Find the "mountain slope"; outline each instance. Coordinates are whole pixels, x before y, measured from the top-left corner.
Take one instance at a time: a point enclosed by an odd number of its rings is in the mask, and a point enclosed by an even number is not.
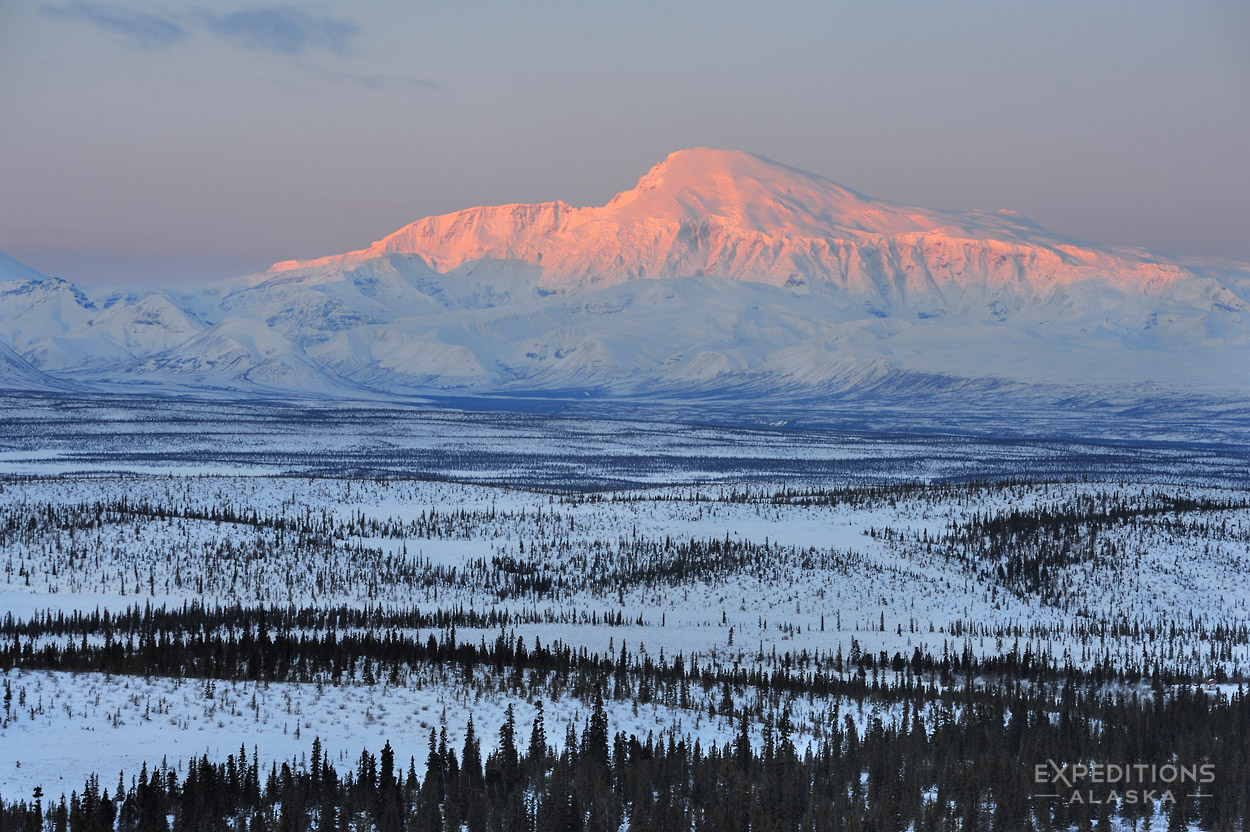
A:
[[[295,392],[316,395],[343,396],[353,391],[332,374],[308,358],[302,349],[262,322],[238,317],[227,317],[174,347],[136,361],[81,373],[84,379],[160,386],[172,389],[196,389],[220,391]]]
[[[9,256],[0,251],[0,283],[5,283],[10,281],[47,280],[47,276]]]
[[[66,390],[70,385],[39,370],[33,366],[2,341],[0,341],[0,390],[51,392]]]

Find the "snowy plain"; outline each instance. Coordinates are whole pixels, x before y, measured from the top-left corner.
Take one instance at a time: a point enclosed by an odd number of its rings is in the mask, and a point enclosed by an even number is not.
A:
[[[174,608],[189,603],[511,612],[510,634],[610,658],[626,644],[633,654],[727,667],[767,667],[779,656],[966,652],[985,658],[1026,651],[1077,667],[1152,661],[1182,673],[1221,670],[1230,679],[1250,669],[1250,646],[1220,642],[1211,631],[1250,622],[1250,511],[1243,486],[1246,461],[1234,445],[990,440],[962,437],[853,434],[780,428],[679,425],[438,411],[408,418],[409,433],[394,432],[396,414],[328,413],[324,425],[355,424],[355,432],[317,430],[306,412],[255,409],[253,424],[229,418],[238,411],[172,403],[141,427],[127,405],[81,420],[85,407],[19,401],[8,410],[30,415],[4,427],[0,609],[18,621],[49,612]],[[388,740],[421,770],[431,727],[458,741],[470,715],[489,744],[511,702],[524,729],[538,697],[518,698],[487,672],[471,688],[445,669],[414,667],[400,684],[349,677],[338,684],[238,681],[145,677],[14,669],[3,674],[16,703],[0,732],[0,796],[22,796],[39,783],[52,795],[77,788],[92,771],[109,785],[118,772],[206,753],[215,760],[244,748],[265,761],[298,760],[316,735],[332,754],[346,759]],[[957,534],[975,520],[1017,512],[1062,512],[1115,500],[1155,512],[1077,531],[1101,548],[1064,569],[1064,585],[1043,596],[1014,589]],[[690,703],[608,701],[612,729],[641,735],[673,729],[706,742],[728,742],[735,726],[714,711],[721,690],[696,690]],[[745,688],[731,692],[737,702],[793,709],[802,739],[815,736],[830,714],[855,709],[857,722],[890,709],[836,698],[771,698]],[[680,580],[658,580],[674,547],[724,541],[751,554],[730,570],[699,562]],[[585,722],[588,703],[556,693],[546,700],[548,733],[558,744],[564,724]],[[518,593],[501,562],[553,580],[553,589]],[[1230,507],[1185,517],[1161,507],[1187,501],[1225,501]],[[460,641],[490,643],[501,631],[461,627]],[[354,475],[326,476],[326,457],[342,460]],[[790,463],[807,479],[777,474]],[[1153,634],[1179,624],[1165,641]],[[1037,471],[1050,477],[1014,482]],[[1096,622],[1124,624],[1110,633]]]

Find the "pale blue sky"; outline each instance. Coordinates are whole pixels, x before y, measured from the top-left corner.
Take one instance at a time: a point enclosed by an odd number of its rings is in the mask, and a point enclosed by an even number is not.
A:
[[[824,175],[878,198],[936,208],[1013,208],[1061,234],[1179,254],[1250,258],[1250,14],[1240,2],[835,3],[398,3],[205,3],[0,1],[0,249],[38,269],[86,283],[169,282],[259,271],[275,260],[318,256],[358,248],[419,217],[480,204],[564,200],[576,205],[602,204],[674,149],[701,145],[752,151]]]

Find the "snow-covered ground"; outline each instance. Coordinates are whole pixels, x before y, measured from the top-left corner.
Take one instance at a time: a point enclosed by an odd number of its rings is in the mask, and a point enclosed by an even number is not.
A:
[[[537,709],[536,702],[502,692],[485,695],[437,675],[402,686],[352,684],[332,685],[214,681],[191,680],[51,672],[12,671],[0,676],[14,691],[14,716],[0,727],[0,798],[26,798],[37,785],[53,796],[81,789],[87,777],[96,772],[109,790],[123,770],[128,782],[145,762],[151,766],[165,760],[173,767],[202,754],[219,761],[243,748],[265,763],[305,759],[315,737],[338,760],[353,760],[363,748],[378,751],[388,740],[406,767],[413,760],[418,774],[424,773],[430,731],[446,728],[448,741],[459,749],[470,717],[487,747],[494,745],[508,705],[513,705],[518,736],[528,738]],[[644,737],[670,730],[721,745],[733,738],[736,726],[724,717],[709,717],[705,711],[609,700],[604,704],[613,730]],[[561,747],[570,720],[581,731],[590,712],[588,703],[573,698],[543,699],[545,729],[550,745]],[[799,701],[796,715],[809,710]]]
[[[1250,645],[1214,636],[1216,626],[1244,627],[1250,618],[1250,508],[1147,514],[1077,533],[1079,541],[1098,540],[1093,555],[1063,569],[1063,591],[1048,599],[1015,590],[949,536],[972,520],[1116,499],[1141,507],[1164,498],[1245,502],[1245,493],[1220,489],[1083,483],[858,490],[813,500],[772,487],[708,485],[564,496],[512,488],[423,481],[301,477],[91,475],[9,480],[0,485],[0,609],[22,621],[42,610],[122,610],[133,604],[178,607],[187,602],[507,611],[519,617],[509,629],[522,639],[560,642],[611,657],[626,644],[633,655],[683,657],[716,667],[767,665],[775,655],[927,652],[992,656],[1025,652],[1085,668],[1099,661],[1193,672],[1219,667],[1231,675],[1250,669]],[[14,692],[11,715],[0,734],[0,794],[17,796],[39,782],[49,790],[78,788],[87,772],[134,771],[143,760],[235,753],[242,744],[268,760],[297,758],[317,735],[332,753],[351,756],[390,739],[402,759],[423,760],[430,727],[445,724],[456,738],[470,714],[485,737],[492,738],[510,701],[522,727],[532,718],[532,704],[504,690],[460,685],[443,670],[425,668],[400,685],[217,682],[210,698],[205,681],[13,670],[4,677]],[[706,712],[715,691],[697,693],[690,707],[610,701],[613,729],[637,733],[670,728],[722,743],[734,727]],[[585,720],[585,701],[547,702],[548,737],[557,742],[568,720]],[[553,579],[550,588],[519,593],[509,577],[517,572]],[[812,731],[812,713],[832,704],[793,702],[800,726]],[[491,642],[500,632],[461,628],[461,643]]]
[[[1023,628],[1022,645],[1046,639],[1080,657],[1071,617],[1156,625],[1162,622],[1244,622],[1250,615],[1250,509],[1219,510],[1192,528],[1165,513],[1097,530],[1099,554],[1067,567],[1061,604],[1015,593],[979,566],[960,561],[961,547],[938,539],[977,516],[1062,507],[1083,496],[1148,500],[1155,488],[1089,483],[933,489],[850,498],[836,505],[777,505],[769,488],[737,492],[720,486],[659,489],[582,498],[452,483],[268,477],[89,477],[11,481],[0,494],[0,511],[11,529],[0,534],[0,600],[19,618],[43,609],[178,605],[191,600],[226,603],[383,605],[431,610],[459,606],[529,612],[555,620],[568,609],[619,612],[632,628],[568,628],[559,623],[532,625],[536,634],[603,651],[610,636],[689,655],[728,650],[728,630],[734,629],[736,652],[850,649],[853,635],[865,649],[911,652],[916,646],[939,653],[955,631],[980,655],[1001,651],[992,631]],[[745,559],[727,573],[710,554],[677,583],[650,573],[674,566],[682,544],[726,543]],[[502,563],[554,580],[551,591],[518,593]],[[1238,492],[1175,487],[1159,493],[1174,497],[1242,500]],[[1103,637],[1097,652],[1138,649],[1130,640]],[[1203,642],[1180,635],[1172,650],[1205,652]],[[44,521],[62,517],[64,529]]]

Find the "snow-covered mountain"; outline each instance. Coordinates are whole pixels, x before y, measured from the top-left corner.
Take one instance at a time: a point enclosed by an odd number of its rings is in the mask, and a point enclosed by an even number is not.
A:
[[[198,289],[98,294],[0,262],[0,339],[37,372],[90,384],[345,395],[408,394],[454,390],[471,394],[601,392],[623,395],[904,395],[917,391],[1017,390],[1039,384],[1088,389],[1250,393],[1250,271],[1240,264],[1185,264],[1133,249],[1101,247],[1059,237],[1012,213],[934,211],[880,202],[822,178],[745,153],[698,149],[675,152],[603,207],[574,208],[562,203],[478,207],[413,223],[359,251],[312,260],[278,262],[268,272]]]
[[[640,279],[707,275],[795,288],[815,282],[874,299],[884,308],[933,306],[933,311],[957,311],[970,291],[975,299],[989,290],[1031,298],[1083,279],[1098,278],[1129,290],[1159,289],[1184,276],[1184,269],[1154,261],[1141,251],[1094,249],[1061,239],[1013,213],[960,213],[926,210],[876,201],[821,177],[742,152],[698,149],[675,152],[643,176],[636,187],[615,196],[606,206],[575,209],[561,202],[481,207],[419,220],[359,251],[315,260],[276,262],[271,272],[318,266],[346,267],[391,254],[417,254],[433,269],[442,273],[477,260],[517,260],[543,268],[542,284],[554,289],[584,288]]]

